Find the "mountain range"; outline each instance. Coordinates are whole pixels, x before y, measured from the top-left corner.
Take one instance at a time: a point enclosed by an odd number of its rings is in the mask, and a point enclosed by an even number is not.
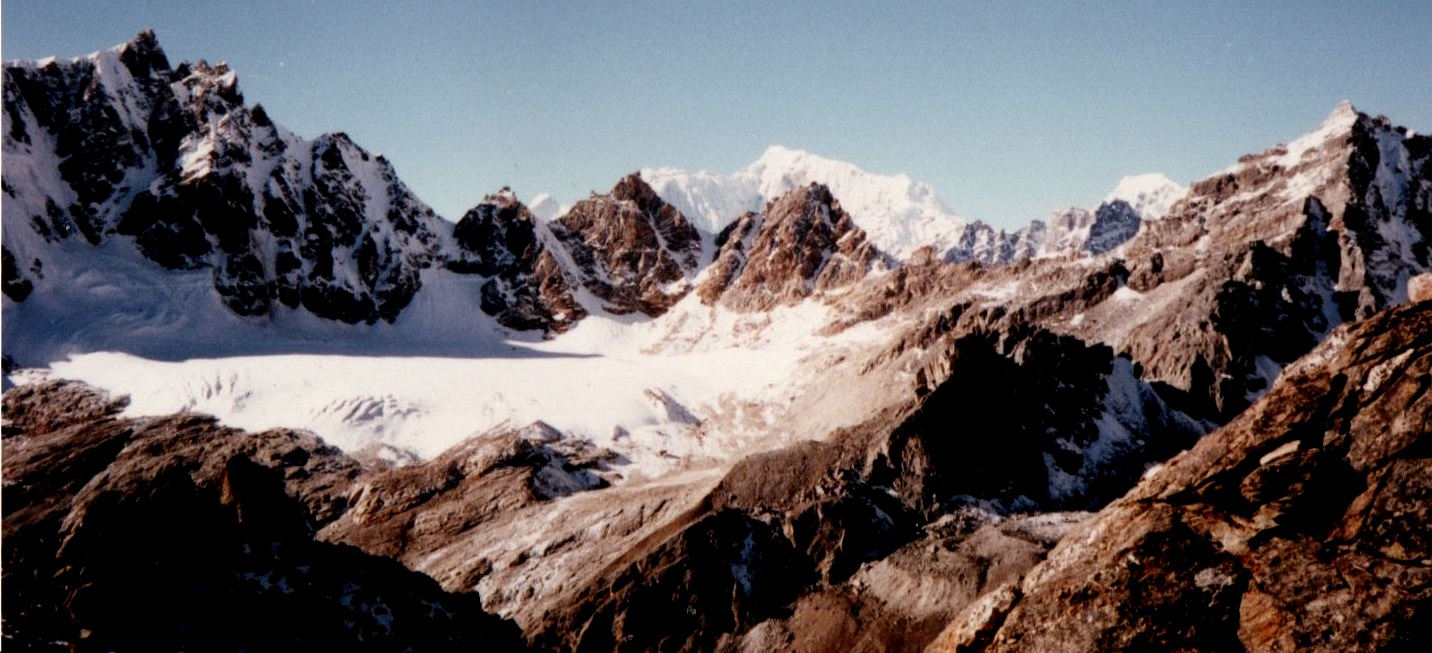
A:
[[[405,186],[390,163],[338,132],[304,140],[246,101],[226,64],[171,63],[148,30],[130,42],[86,57],[5,63],[3,202],[5,413],[5,638],[28,648],[55,642],[118,650],[295,648],[341,641],[345,648],[448,650],[471,644],[551,650],[825,650],[1392,649],[1427,641],[1427,414],[1427,273],[1432,267],[1432,139],[1342,103],[1314,130],[1184,187],[1156,174],[1124,178],[1105,199],[1008,232],[957,217],[926,185],[778,146],[731,175],[644,168],[567,207],[500,188],[453,223],[440,218]]]

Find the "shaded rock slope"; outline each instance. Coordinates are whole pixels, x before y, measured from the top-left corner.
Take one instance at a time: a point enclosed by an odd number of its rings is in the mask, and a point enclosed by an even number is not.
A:
[[[217,426],[211,417],[184,415],[137,421],[115,416],[123,405],[78,384],[46,383],[13,388],[4,397],[4,634],[7,648],[34,650],[154,651],[169,650],[310,650],[332,646],[345,650],[523,650],[517,627],[484,612],[476,595],[446,593],[429,577],[353,547],[317,541],[314,531],[350,509],[349,486],[366,468],[310,436],[282,430],[251,434]]]

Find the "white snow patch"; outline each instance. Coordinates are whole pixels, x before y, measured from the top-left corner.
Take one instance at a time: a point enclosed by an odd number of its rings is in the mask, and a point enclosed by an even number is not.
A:
[[[831,309],[816,300],[755,315],[704,306],[692,295],[657,320],[597,312],[554,341],[502,329],[476,306],[482,278],[433,269],[422,272],[422,289],[394,324],[347,325],[281,307],[268,317],[240,317],[227,310],[214,292],[211,271],[168,272],[141,257],[128,242],[111,238],[96,246],[69,241],[47,245],[45,288],[21,304],[4,299],[5,350],[21,356],[23,364],[47,366],[52,377],[77,379],[131,399],[128,415],[162,415],[184,410],[213,414],[226,424],[251,430],[281,427],[308,429],[347,451],[370,450],[396,459],[433,457],[464,439],[500,426],[518,427],[541,419],[569,436],[615,450],[631,461],[630,474],[651,478],[700,461],[723,460],[785,443],[765,430],[743,425],[746,419],[711,419],[734,414],[766,423],[817,377],[802,372],[806,359],[887,336],[882,327],[866,323],[829,338],[815,333],[832,319]]]

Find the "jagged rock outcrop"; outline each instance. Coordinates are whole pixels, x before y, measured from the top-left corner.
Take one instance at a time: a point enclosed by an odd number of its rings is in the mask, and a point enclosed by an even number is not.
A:
[[[484,613],[477,596],[446,593],[432,580],[393,561],[314,539],[315,530],[349,510],[350,485],[369,470],[310,435],[281,430],[252,434],[217,426],[212,418],[189,414],[140,421],[116,416],[125,402],[113,401],[80,384],[48,382],[17,387],[5,393],[4,462],[5,637],[13,644],[30,647],[70,646],[82,650],[298,650],[333,644],[349,650],[440,649],[472,647],[521,650],[517,627]]]
[[[341,132],[306,142],[273,122],[261,106],[246,107],[234,74],[225,64],[187,63],[172,69],[151,31],[118,48],[69,61],[13,62],[5,67],[5,239],[20,269],[41,265],[53,251],[43,245],[77,235],[94,246],[117,235],[131,237],[144,255],[167,268],[212,270],[214,288],[229,308],[242,315],[267,315],[280,305],[351,323],[394,319],[420,288],[419,271],[431,265],[449,228],[397,178],[390,163],[361,149]]]
[[[911,415],[877,441],[867,473],[876,482],[892,488],[917,508],[934,515],[953,499],[993,502],[1017,510],[1079,509],[1099,506],[1122,493],[1145,467],[1191,444],[1204,429],[1167,405],[1153,388],[1139,380],[1131,361],[1114,355],[1109,348],[1040,330],[999,334],[978,328],[953,340],[946,355],[947,373],[920,371],[916,380],[927,379]],[[977,314],[965,323],[979,324]]]
[[[514,195],[508,188],[488,197],[460,219],[453,229],[454,248],[446,264],[447,268],[456,272],[482,275],[490,279],[480,289],[480,308],[505,326],[520,330],[543,330],[560,333],[584,317],[587,313],[572,293],[577,283],[565,271],[549,243],[551,234]]]
[[[953,263],[973,261],[983,264],[1004,264],[1031,258],[1038,253],[1046,238],[1047,227],[1044,222],[1036,220],[1027,226],[1011,232],[1003,229],[996,229],[980,221],[971,222],[962,232],[958,241],[943,254],[944,260]]]
[[[551,226],[552,232],[571,257],[583,286],[603,302],[606,309],[615,313],[640,312],[650,316],[659,315],[690,291],[690,283],[702,261],[701,235],[679,210],[663,201],[636,172],[620,181],[608,195],[591,197],[576,203]]]
[[[725,306],[744,311],[768,310],[777,306],[794,304],[816,293],[850,286],[864,278],[871,270],[884,263],[884,258],[842,209],[827,187],[813,183],[789,193],[770,204],[762,214],[746,214],[721,232],[717,238],[718,252],[699,294],[708,303],[719,301]]]
[[[1102,203],[1093,209],[1072,208],[1054,214],[1047,225],[1039,253],[1044,256],[1075,255],[1098,255],[1112,250],[1132,238],[1140,229],[1142,222],[1141,215],[1124,200],[1116,200]]]
[[[1432,547],[1426,535],[1432,474],[1432,398],[1426,393],[1432,378],[1432,305],[1425,302],[1385,312],[1339,330],[1314,352],[1285,371],[1278,384],[1251,409],[1155,471],[1136,488],[1069,535],[1022,582],[1011,606],[958,620],[966,628],[983,620],[985,636],[956,643],[953,630],[931,650],[1006,651],[1078,651],[1150,649],[1297,651],[1416,650],[1428,641]]]

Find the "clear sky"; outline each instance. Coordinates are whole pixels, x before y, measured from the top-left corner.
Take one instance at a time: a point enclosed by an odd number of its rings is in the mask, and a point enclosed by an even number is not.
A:
[[[1342,98],[1422,132],[1432,130],[1432,3],[1427,0],[1267,2],[788,2],[562,2],[543,0],[420,2],[333,0],[122,1],[4,0],[3,57],[78,56],[129,40],[140,28],[153,26],[172,63],[203,58],[232,64],[248,101],[263,103],[273,118],[306,137],[343,130],[368,149],[386,154],[416,192],[451,220],[504,184],[526,197],[545,191],[566,202],[610,187],[621,175],[641,167],[668,166],[730,172],[754,160],[772,143],[804,149],[882,173],[902,172],[932,185],[953,210],[1001,226],[1016,226],[1065,206],[1094,203],[1124,175],[1158,170],[1185,184],[1231,164],[1239,157],[1311,131]]]

